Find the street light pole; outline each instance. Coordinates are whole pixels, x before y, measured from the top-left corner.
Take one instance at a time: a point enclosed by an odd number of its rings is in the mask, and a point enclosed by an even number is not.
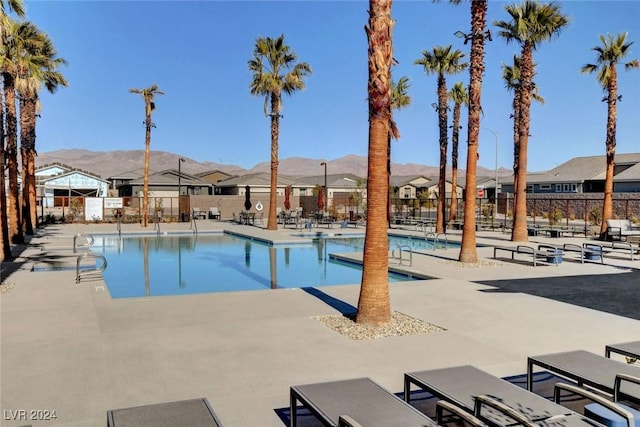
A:
[[[178,164],[178,212],[180,218],[181,214],[181,206],[180,202],[181,198],[181,163],[185,162],[185,160],[183,157],[179,157]],[[178,219],[181,220],[181,219],[182,218]]]
[[[328,201],[327,182],[327,163],[325,162],[321,162],[320,166],[324,166],[324,195],[325,201],[324,206],[325,204],[325,210],[328,210]]]

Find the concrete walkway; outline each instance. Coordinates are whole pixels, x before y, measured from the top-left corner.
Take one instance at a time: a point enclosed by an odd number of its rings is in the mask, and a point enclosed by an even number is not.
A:
[[[606,265],[565,260],[560,266],[544,265],[534,267],[523,258],[513,262],[505,257],[494,260],[491,246],[477,249],[483,266],[467,267],[457,264],[458,249],[440,250],[413,255],[413,268],[435,279],[391,284],[392,309],[445,328],[443,332],[355,342],[323,326],[311,316],[338,314],[335,309],[301,289],[288,289],[146,298],[111,299],[101,278],[76,285],[74,271],[31,272],[32,265],[45,254],[69,254],[75,233],[114,233],[114,224],[98,225],[52,225],[40,231],[20,253],[15,263],[3,263],[2,285],[10,289],[0,296],[1,348],[1,426],[106,426],[106,410],[206,396],[225,426],[285,426],[290,385],[368,376],[393,392],[401,391],[404,372],[470,363],[501,377],[526,373],[526,356],[582,348],[602,355],[606,344],[640,339],[639,305],[640,261],[619,254],[606,259]],[[209,220],[197,222],[200,232],[228,230],[280,242],[298,238],[292,229],[273,231]],[[321,287],[324,294],[357,306],[359,285]],[[509,245],[508,236],[497,232],[479,232],[478,244]],[[57,419],[45,422],[28,418],[30,410],[55,410]],[[531,237],[532,243],[581,242],[585,239]],[[162,232],[189,231],[189,224],[162,224]],[[154,232],[136,225],[125,225],[123,233]],[[320,229],[312,231],[362,233],[364,229]],[[27,410],[27,420],[10,419],[20,409]],[[447,239],[459,241],[462,232],[452,232]],[[393,229],[395,233],[421,234],[411,230]]]

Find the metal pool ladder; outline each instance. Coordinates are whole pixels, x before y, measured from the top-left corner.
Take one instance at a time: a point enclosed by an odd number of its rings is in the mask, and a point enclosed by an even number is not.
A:
[[[76,284],[80,283],[81,277],[86,276],[92,276],[103,272],[107,267],[107,260],[103,255],[91,252],[86,252],[78,255],[76,262]],[[80,267],[82,259],[91,258],[102,261],[102,265],[98,266],[94,268],[81,270]]]
[[[92,246],[94,242],[94,238],[91,234],[85,233],[79,233],[74,236],[73,241],[73,253],[77,253],[78,249],[88,250]],[[80,238],[85,239],[84,241],[81,240],[79,241]]]
[[[393,248],[391,252],[391,258],[395,260],[396,259],[397,259],[399,264],[402,265],[404,260],[403,255],[403,249],[407,249],[407,251],[409,254],[408,264],[411,268],[412,264],[412,259],[413,251],[410,245],[402,245],[396,244]]]
[[[430,239],[433,240],[433,250],[437,250],[437,245],[441,242],[441,238],[444,237],[443,245],[442,245],[444,249],[447,249],[448,243],[448,241],[446,233],[425,232],[425,239],[428,243]]]

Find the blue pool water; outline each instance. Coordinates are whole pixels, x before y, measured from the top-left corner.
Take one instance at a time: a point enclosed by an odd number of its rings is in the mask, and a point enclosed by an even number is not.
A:
[[[361,280],[361,266],[329,258],[330,253],[361,252],[365,238],[326,238],[314,239],[312,243],[284,245],[271,245],[226,234],[205,235],[133,236],[97,236],[92,251],[105,254],[109,266],[102,274],[112,297],[118,298],[254,290],[277,288],[292,288],[329,285],[359,284]],[[390,246],[410,243],[415,249],[428,247],[424,241],[402,239],[402,243],[390,237]],[[412,280],[406,276],[390,273],[389,281]]]

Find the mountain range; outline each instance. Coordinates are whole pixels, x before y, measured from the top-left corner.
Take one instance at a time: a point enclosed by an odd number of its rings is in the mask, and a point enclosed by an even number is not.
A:
[[[144,150],[121,150],[96,152],[84,149],[66,149],[48,152],[39,153],[36,159],[36,167],[58,162],[74,168],[84,170],[106,179],[112,176],[144,167]],[[364,177],[367,173],[367,156],[348,155],[334,160],[294,157],[279,160],[279,173],[285,175],[319,175],[323,173],[320,162],[326,162],[328,174],[349,173]],[[173,153],[151,150],[150,155],[150,169],[156,171],[178,168],[178,160],[181,156],[186,160],[181,165],[181,170],[187,174],[195,174],[208,171],[219,170],[232,175],[240,175],[270,172],[269,162],[261,162],[249,170],[236,165],[221,164],[207,161],[202,162]],[[392,163],[391,167],[392,175],[401,176],[423,175],[429,177],[438,175],[438,166],[430,166],[411,163],[402,164]],[[495,176],[495,170],[478,166],[477,176]],[[501,167],[498,171],[499,176],[510,176],[513,171]],[[464,170],[458,173],[463,174]]]

